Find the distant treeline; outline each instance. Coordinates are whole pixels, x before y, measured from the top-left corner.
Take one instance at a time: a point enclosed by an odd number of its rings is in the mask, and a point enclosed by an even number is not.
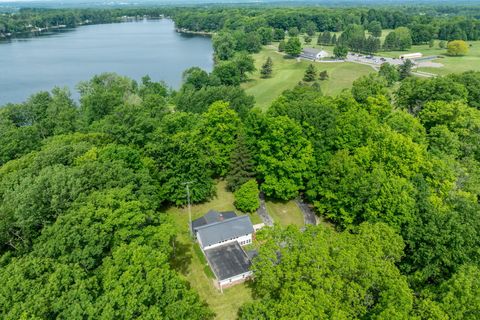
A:
[[[480,36],[480,7],[473,6],[409,7],[395,7],[374,9],[364,8],[284,7],[273,8],[257,7],[230,7],[213,6],[204,8],[194,7],[177,7],[124,8],[106,9],[22,9],[17,12],[0,15],[0,34],[29,32],[33,27],[42,28],[60,25],[71,27],[87,23],[92,24],[118,22],[125,16],[156,16],[165,15],[173,18],[178,28],[187,29],[193,31],[203,31],[212,32],[224,29],[237,30],[251,32],[263,27],[285,30],[296,28],[301,31],[306,29],[313,23],[317,31],[328,31],[335,32],[342,31],[350,25],[354,24],[361,25],[367,28],[370,24],[378,22],[383,29],[394,29],[400,27],[407,27],[411,30],[414,43],[424,43],[433,38],[437,38],[441,40],[478,40]]]

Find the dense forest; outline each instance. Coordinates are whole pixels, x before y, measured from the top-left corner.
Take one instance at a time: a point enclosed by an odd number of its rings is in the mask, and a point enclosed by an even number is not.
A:
[[[307,28],[313,22],[317,31],[348,29],[347,25],[379,22],[383,28],[396,28],[417,23],[432,26],[436,38],[446,25],[465,33],[466,37],[478,37],[478,21],[462,17],[444,17],[439,8],[421,16],[409,11],[350,9],[351,13],[314,9],[278,9],[266,11],[239,8],[226,11],[215,9],[170,9],[178,27],[196,31],[220,31],[212,40],[217,64],[210,74],[196,67],[184,71],[182,87],[176,92],[146,76],[140,82],[112,73],[100,74],[78,85],[80,99],[76,103],[65,88],[34,94],[23,103],[6,105],[0,108],[0,300],[1,319],[211,319],[215,314],[172,265],[176,244],[176,230],[165,208],[187,203],[183,182],[195,180],[190,189],[193,203],[205,202],[214,196],[216,179],[225,179],[233,192],[252,182],[270,199],[286,200],[303,197],[329,225],[310,226],[302,231],[293,226],[268,228],[258,233],[259,255],[252,261],[255,278],[252,284],[255,299],[239,308],[240,319],[478,319],[480,315],[480,72],[471,72],[427,79],[413,77],[408,70],[385,66],[379,72],[356,80],[352,88],[335,97],[323,95],[320,87],[303,82],[279,96],[265,113],[256,108],[254,99],[240,87],[256,69],[249,53],[256,50],[258,34],[267,28]]]

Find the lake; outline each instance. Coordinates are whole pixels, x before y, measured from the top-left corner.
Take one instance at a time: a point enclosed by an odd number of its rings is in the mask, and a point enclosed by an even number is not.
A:
[[[172,88],[179,88],[183,70],[196,65],[210,72],[213,67],[213,50],[210,38],[179,33],[175,32],[173,20],[165,19],[83,26],[67,31],[54,33],[50,35],[30,38],[19,38],[6,42],[0,42],[0,106],[9,102],[20,102],[25,100],[33,93],[43,90],[50,90],[55,86],[68,86],[72,92],[73,97],[79,98],[74,86],[80,81],[90,79],[93,75],[105,72],[115,72],[139,80],[147,74],[155,81],[163,80]]]

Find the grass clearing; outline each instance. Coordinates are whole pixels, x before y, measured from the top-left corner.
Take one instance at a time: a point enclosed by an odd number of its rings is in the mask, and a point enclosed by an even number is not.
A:
[[[194,243],[190,238],[188,223],[188,211],[186,207],[184,208],[171,207],[167,211],[173,218],[177,231],[176,255],[172,262],[173,267],[179,272],[184,275],[191,285],[199,294],[202,299],[205,300],[216,314],[216,319],[236,319],[238,310],[243,304],[253,299],[251,290],[247,283],[238,285],[224,290],[223,294],[216,289],[213,284],[214,278],[199,247],[195,251]],[[222,181],[217,184],[217,196],[210,201],[202,204],[192,206],[192,219],[196,219],[206,213],[210,209],[215,209],[220,211],[235,210],[233,204],[234,198],[232,193],[226,190],[226,182]]]
[[[296,225],[300,227],[304,226],[304,219],[303,214],[294,201],[267,201],[266,204],[267,210],[270,215],[275,223],[279,223],[280,225],[285,226],[292,224]]]
[[[271,104],[283,91],[293,88],[302,78],[307,67],[311,62],[309,61],[285,58],[283,55],[277,52],[274,45],[270,46],[264,47],[260,53],[253,55],[257,71],[252,75],[251,80],[243,84],[243,87],[247,93],[254,96],[256,100],[256,105],[265,111]],[[320,63],[316,62],[315,66],[318,72],[325,70],[329,73],[329,79],[320,82],[323,93],[327,95],[336,95],[345,89],[350,88],[354,80],[375,71],[369,66],[351,63]],[[269,56],[273,62],[273,74],[271,78],[267,79],[260,78],[260,70],[262,65],[266,60]]]

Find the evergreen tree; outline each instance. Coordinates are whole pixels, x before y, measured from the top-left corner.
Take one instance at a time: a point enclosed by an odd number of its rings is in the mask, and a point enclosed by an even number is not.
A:
[[[311,37],[307,35],[307,36],[304,37],[304,42],[308,44],[310,44],[312,42],[312,38]]]
[[[319,79],[323,81],[323,80],[327,80],[329,77],[327,70],[323,70],[325,71],[320,72],[319,77]]]
[[[337,36],[338,35],[334,34],[331,40],[331,44],[334,45],[338,44],[337,43]]]
[[[252,157],[251,152],[247,144],[245,134],[244,132],[240,132],[238,135],[235,148],[231,155],[229,170],[228,174],[226,178],[227,182],[227,185],[230,190],[235,191],[242,185],[251,179],[255,176],[254,166],[254,162]]]
[[[399,74],[400,80],[402,80],[410,76],[412,71],[413,63],[410,59],[407,59],[403,64],[399,66]]]
[[[319,36],[320,42],[320,44],[325,45],[329,45],[331,42],[332,38],[330,32],[326,31]]]
[[[273,70],[273,62],[271,58],[269,56],[266,61],[262,66],[261,73],[261,77],[264,78],[270,78]]]
[[[312,63],[307,68],[304,75],[303,80],[307,82],[311,82],[315,80],[316,78],[316,70]]]
[[[286,44],[284,40],[282,40],[279,42],[278,51],[280,52],[284,52],[285,50],[285,46]]]

